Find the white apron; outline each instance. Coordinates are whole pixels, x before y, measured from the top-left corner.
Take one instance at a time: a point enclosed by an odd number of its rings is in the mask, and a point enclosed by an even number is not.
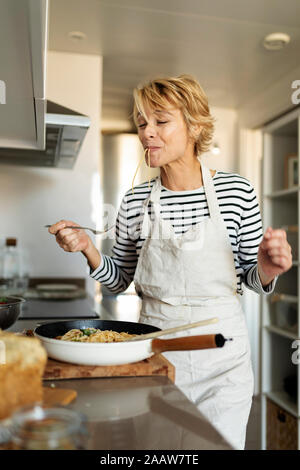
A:
[[[157,177],[149,197],[144,203],[144,214],[141,234],[145,239],[137,264],[134,280],[137,291],[141,293],[142,303],[140,322],[154,325],[162,329],[173,327],[213,317],[219,317],[218,323],[167,336],[168,338],[177,336],[220,333],[234,340],[226,342],[223,348],[193,351],[164,352],[165,357],[175,365],[175,383],[235,449],[244,449],[247,424],[251,407],[254,384],[247,327],[237,292],[237,280],[233,254],[227,230],[220,211],[212,178],[209,169],[204,166],[199,159],[201,166],[203,183],[209,209],[210,216],[191,228],[179,237],[175,237],[175,233],[171,223],[160,216],[160,208],[161,178]],[[150,220],[147,208],[149,202],[153,204],[154,220]]]

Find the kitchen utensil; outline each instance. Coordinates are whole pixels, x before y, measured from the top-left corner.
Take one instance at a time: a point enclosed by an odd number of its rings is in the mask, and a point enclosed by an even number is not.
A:
[[[4,297],[0,297],[0,325],[0,329],[6,329],[13,325],[18,318],[21,312],[21,306],[25,299],[19,297],[9,296]]]
[[[99,231],[88,227],[78,226],[67,226],[63,228],[65,229],[69,228],[72,229],[82,229],[91,231],[93,234],[98,235],[103,234],[108,232],[113,228],[115,227],[115,224],[113,225],[107,229],[102,231]],[[51,227],[51,225],[45,225],[46,229],[47,228]]]
[[[211,335],[193,336],[189,337],[164,340],[156,338],[130,342],[126,341],[110,343],[85,343],[59,340],[55,337],[63,335],[68,331],[74,328],[79,329],[94,328],[104,330],[111,330],[119,332],[126,332],[130,334],[145,334],[160,331],[159,328],[150,325],[132,322],[127,322],[103,320],[76,320],[72,321],[65,321],[43,324],[37,327],[34,332],[35,336],[41,340],[47,352],[49,357],[65,362],[86,365],[118,365],[137,362],[150,357],[154,354],[166,351],[175,350],[187,350],[217,347],[222,347],[226,340],[221,334]]]
[[[203,320],[201,321],[188,324],[177,327],[154,332],[146,334],[136,336],[136,337],[129,338],[125,341],[136,341],[148,339],[166,335],[190,329],[197,327],[204,326],[210,324],[216,323],[218,322],[218,318],[213,318],[211,319]]]

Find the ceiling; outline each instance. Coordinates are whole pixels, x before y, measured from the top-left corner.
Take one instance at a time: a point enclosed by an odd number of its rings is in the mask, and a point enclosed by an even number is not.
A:
[[[49,50],[103,55],[103,87],[102,118],[106,121],[128,120],[131,113],[133,88],[140,82],[154,76],[192,74],[197,77],[207,94],[211,106],[238,109],[279,79],[299,66],[300,48],[300,0],[150,0],[77,0],[50,0]],[[261,44],[266,34],[283,31],[291,36],[291,42],[282,51],[266,51]],[[74,41],[68,37],[69,31],[80,31],[86,34],[86,40]]]

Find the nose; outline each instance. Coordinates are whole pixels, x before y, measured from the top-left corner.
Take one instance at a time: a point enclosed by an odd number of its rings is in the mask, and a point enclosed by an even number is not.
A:
[[[144,129],[144,135],[146,139],[150,138],[150,139],[155,137],[156,135],[156,131],[155,126],[154,126],[150,123],[146,123],[146,125]]]

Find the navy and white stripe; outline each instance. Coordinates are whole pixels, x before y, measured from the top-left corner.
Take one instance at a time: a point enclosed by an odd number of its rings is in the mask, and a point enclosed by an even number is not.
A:
[[[218,171],[213,176],[213,181],[221,213],[227,229],[233,252],[238,282],[238,293],[242,294],[242,283],[252,290],[258,293],[270,293],[274,290],[276,279],[267,287],[262,287],[257,271],[257,251],[263,235],[260,211],[254,188],[248,180],[240,175]],[[141,237],[142,209],[143,202],[149,195],[154,182],[154,178],[150,183],[146,182],[135,187],[133,195],[131,190],[127,191],[122,201],[118,214],[116,225],[115,241],[111,256],[101,254],[102,259],[99,267],[89,274],[104,285],[113,293],[119,293],[127,289],[133,279],[139,255],[145,239]],[[174,229],[175,236],[179,236],[191,227],[210,215],[203,185],[200,189],[188,191],[171,191],[163,187],[160,195],[161,217],[171,223]],[[153,218],[153,206],[149,203],[148,208],[149,217]]]

